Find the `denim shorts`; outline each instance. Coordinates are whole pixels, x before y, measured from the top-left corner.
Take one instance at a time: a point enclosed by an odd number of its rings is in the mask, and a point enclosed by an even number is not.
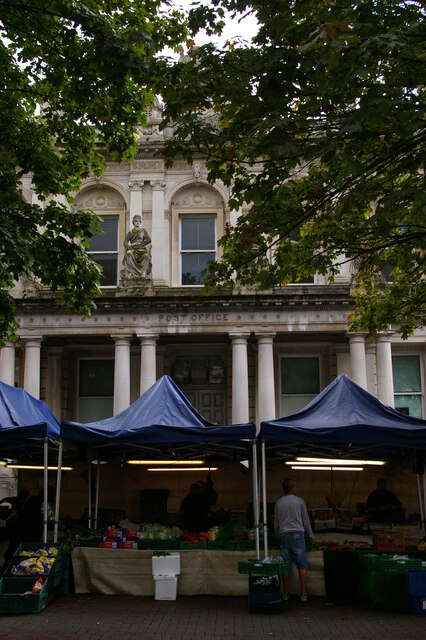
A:
[[[282,559],[288,562],[291,568],[293,558],[298,569],[307,569],[308,567],[306,553],[305,536],[304,532],[299,532],[295,531],[285,533],[280,536],[280,550]]]

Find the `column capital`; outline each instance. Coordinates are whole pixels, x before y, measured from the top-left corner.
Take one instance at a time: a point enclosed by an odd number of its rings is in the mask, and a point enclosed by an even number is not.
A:
[[[159,337],[159,334],[139,333],[137,331],[136,335],[138,339],[142,342],[146,343],[151,342],[154,344],[156,343]]]
[[[365,340],[369,334],[368,332],[364,332],[360,331],[361,332],[346,332],[346,335],[349,339],[349,341],[358,342],[365,341]]]
[[[386,342],[390,341],[390,340],[396,332],[392,330],[388,330],[390,331],[381,332],[376,334],[375,339],[376,337],[376,342]]]
[[[25,345],[26,346],[40,346],[41,342],[43,341],[44,337],[40,335],[35,335],[33,336],[20,336],[20,341],[22,341]]]
[[[247,332],[241,331],[239,332],[229,332],[228,334],[231,339],[235,344],[238,340],[241,343],[246,343],[248,339],[250,336],[250,332]]]
[[[115,344],[119,343],[121,340],[124,344],[130,342],[133,337],[133,334],[110,334],[110,337],[114,340]]]
[[[129,188],[133,191],[137,191],[142,190],[145,181],[143,180],[130,180],[128,183]]]
[[[149,182],[151,186],[154,191],[160,191],[165,189],[166,183],[164,180],[153,180]]]
[[[16,347],[16,345],[17,343],[9,339],[5,338],[4,340],[4,344],[2,348],[9,348]]]
[[[268,344],[272,343],[277,333],[273,332],[269,332],[271,333],[263,333],[255,334],[257,341],[259,344],[263,344],[267,343]]]

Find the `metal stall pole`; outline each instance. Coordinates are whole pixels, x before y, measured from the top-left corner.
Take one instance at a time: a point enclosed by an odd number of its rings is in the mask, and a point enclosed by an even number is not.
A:
[[[88,527],[90,531],[92,527],[92,462],[90,459],[88,462],[88,488],[89,492],[88,497]]]
[[[262,491],[263,513],[263,521],[264,543],[264,557],[267,558],[268,556],[268,533],[267,510],[267,502],[266,479],[266,451],[265,442],[266,441],[262,440],[261,445],[262,467]]]
[[[421,525],[423,532],[423,537],[425,534],[425,514],[423,501],[422,490],[422,486],[420,480],[420,475],[416,473],[417,481],[418,495],[419,501],[419,505],[420,517]]]
[[[423,534],[425,537],[426,533],[426,470],[424,466],[423,473],[423,519],[422,524],[423,522]]]
[[[98,458],[97,462],[97,466],[96,487],[95,508],[95,515],[94,524],[96,530],[97,528],[98,512],[99,500],[99,496],[100,474],[100,461]]]
[[[56,489],[55,507],[54,524],[54,537],[53,539],[54,543],[57,543],[58,539],[59,517],[60,507],[61,483],[62,468],[63,450],[63,441],[60,439],[58,454],[57,484]]]
[[[256,546],[256,559],[260,559],[259,529],[259,507],[258,484],[257,455],[256,442],[254,439],[252,446],[252,470],[253,492],[253,511],[254,523]]]
[[[43,543],[47,545],[47,534],[48,512],[48,439],[46,436],[44,439],[44,488],[43,517]]]

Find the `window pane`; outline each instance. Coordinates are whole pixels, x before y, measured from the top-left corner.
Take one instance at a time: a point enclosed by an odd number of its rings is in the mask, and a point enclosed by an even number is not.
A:
[[[103,233],[101,234],[96,234],[90,239],[88,252],[97,251],[117,251],[118,225],[118,218],[114,217],[109,217],[100,221],[100,226]]]
[[[215,259],[215,253],[204,253],[200,254],[194,253],[189,254],[182,254],[182,274],[181,281],[182,285],[198,285],[202,284],[201,273],[207,266],[208,261]]]
[[[102,267],[102,274],[101,279],[100,286],[117,286],[117,254],[105,254],[107,255],[99,254],[92,254],[91,257],[98,265]]]
[[[208,250],[215,249],[215,218],[191,218],[183,217],[181,220],[181,250]]]
[[[394,393],[415,392],[421,392],[420,358],[416,355],[414,356],[393,356],[392,359],[394,383]]]
[[[281,386],[283,394],[316,394],[320,392],[319,375],[319,357],[286,357],[281,359]]]
[[[287,416],[297,412],[304,408],[317,394],[311,395],[299,395],[290,397],[288,396],[282,397],[281,406],[281,416]]]
[[[113,414],[113,398],[80,398],[79,403],[79,421],[84,423],[96,421],[111,417]]]
[[[114,360],[80,360],[79,393],[79,397],[102,397],[113,396],[114,392]]]
[[[407,396],[401,395],[396,395],[395,398],[395,409],[396,409],[405,415],[408,415],[412,417],[422,418],[421,395],[411,395]]]

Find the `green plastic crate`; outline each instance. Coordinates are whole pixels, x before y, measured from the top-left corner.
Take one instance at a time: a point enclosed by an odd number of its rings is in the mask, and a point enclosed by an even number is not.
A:
[[[236,550],[255,550],[256,548],[256,544],[255,540],[237,540],[236,543]]]
[[[235,541],[233,540],[217,540],[211,541],[209,540],[207,544],[207,548],[213,550],[235,550]]]
[[[410,610],[410,601],[405,586],[405,574],[373,570],[363,568],[360,573],[359,586],[359,591],[360,599],[367,603],[371,608],[389,611],[406,612]]]
[[[62,578],[61,574],[62,564],[62,556],[56,557],[55,562],[48,573],[37,574],[30,576],[26,574],[13,574],[13,567],[19,565],[22,561],[27,560],[33,556],[22,556],[14,555],[7,568],[4,574],[8,577],[12,577],[18,579],[35,578],[40,577],[48,582],[48,590],[50,591],[55,587],[60,586]],[[41,557],[36,555],[35,555],[32,557]]]
[[[374,570],[378,568],[381,561],[381,557],[379,554],[363,553],[359,553],[359,562],[360,566],[369,569]]]
[[[14,556],[19,556],[23,555],[23,551],[32,553],[40,549],[47,549],[52,547],[57,549],[56,558],[60,558],[62,555],[63,545],[55,543],[49,543],[45,544],[39,541],[40,542],[22,542],[19,546],[14,553]]]
[[[413,558],[407,558],[389,557],[391,558],[382,559],[378,566],[378,570],[390,573],[404,573],[408,571],[416,571],[422,569],[422,563],[421,559]]]
[[[46,606],[48,594],[47,581],[45,581],[39,594],[35,595],[24,595],[26,591],[31,590],[38,578],[35,576],[30,577],[19,578],[11,577],[3,577],[0,581],[0,614],[24,614],[26,613],[33,614],[41,612]]]
[[[186,541],[181,541],[180,544],[180,549],[184,550],[193,549],[206,549],[208,548],[207,541],[196,541],[192,542]]]
[[[286,561],[276,562],[270,562],[266,563],[256,559],[246,559],[238,562],[238,572],[242,574],[247,574],[251,575],[264,576],[282,575],[289,572],[289,565]]]

